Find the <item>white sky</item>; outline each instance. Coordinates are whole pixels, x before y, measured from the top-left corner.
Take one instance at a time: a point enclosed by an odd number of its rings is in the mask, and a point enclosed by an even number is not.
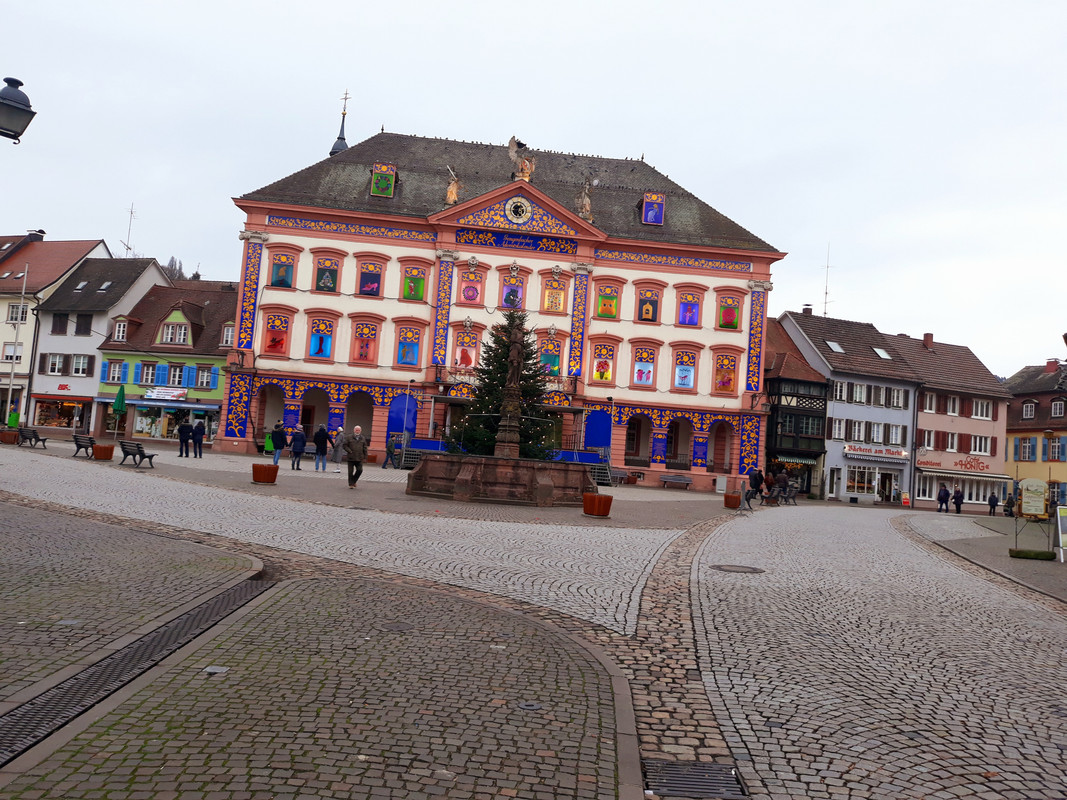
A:
[[[300,2],[53,0],[5,5],[0,73],[21,79],[37,115],[17,148],[0,139],[0,234],[43,228],[51,239],[104,238],[117,256],[126,253],[122,242],[164,264],[173,255],[208,279],[238,279],[243,218],[231,200],[325,158],[338,132],[342,93],[351,93],[346,131],[350,145],[379,131],[505,144],[512,133],[535,149],[644,159],[724,214],[790,256],[775,265],[772,315],[810,303],[822,315],[828,276],[829,316],[871,322],[883,331],[967,345],[999,376],[1065,354],[1065,276],[1062,240],[1067,230],[1067,3],[1062,0],[714,0],[650,3],[545,0],[537,3],[307,0]]]

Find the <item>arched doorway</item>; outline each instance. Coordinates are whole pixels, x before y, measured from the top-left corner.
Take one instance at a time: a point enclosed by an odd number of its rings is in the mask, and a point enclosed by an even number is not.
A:
[[[675,418],[668,423],[667,434],[666,468],[674,470],[689,470],[691,466],[692,440],[693,427],[691,421],[686,418]]]
[[[284,412],[284,395],[282,390],[279,386],[272,384],[262,385],[258,394],[256,405],[257,412],[251,422],[253,439],[258,444],[262,444],[265,436],[271,431],[276,423],[283,420]]]
[[[352,392],[347,399],[344,418],[344,425],[347,433],[351,433],[353,427],[357,425],[361,426],[363,436],[372,439],[373,427],[374,405],[373,397],[368,393],[360,390]]]
[[[303,396],[301,405],[300,424],[309,441],[320,424],[327,425],[329,421],[329,395],[322,388],[311,388]]]
[[[732,425],[726,422],[719,421],[712,426],[709,437],[708,472],[725,473],[731,472],[733,456],[732,445],[734,433]]]
[[[643,467],[650,467],[651,433],[652,428],[651,421],[645,414],[636,414],[627,421],[624,461],[626,466]]]

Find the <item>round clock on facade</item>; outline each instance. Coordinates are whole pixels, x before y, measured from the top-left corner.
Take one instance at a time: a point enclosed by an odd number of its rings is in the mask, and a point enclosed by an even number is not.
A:
[[[523,224],[529,220],[531,212],[528,202],[523,197],[515,197],[507,201],[505,205],[505,214],[510,221],[516,224]]]

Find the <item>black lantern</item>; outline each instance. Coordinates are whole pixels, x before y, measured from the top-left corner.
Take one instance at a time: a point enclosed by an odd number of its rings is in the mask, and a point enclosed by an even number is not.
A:
[[[24,84],[18,79],[8,77],[3,79],[6,85],[0,92],[0,136],[14,140],[15,145],[19,143],[19,138],[29,125],[36,113],[31,107],[29,99],[25,93],[19,89]]]

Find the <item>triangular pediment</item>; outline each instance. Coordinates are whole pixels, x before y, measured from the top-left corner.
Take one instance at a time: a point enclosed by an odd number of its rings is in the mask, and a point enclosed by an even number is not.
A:
[[[430,217],[432,223],[453,225],[463,227],[497,230],[552,237],[605,239],[605,234],[597,228],[563,207],[525,181],[517,181],[472,199]]]

